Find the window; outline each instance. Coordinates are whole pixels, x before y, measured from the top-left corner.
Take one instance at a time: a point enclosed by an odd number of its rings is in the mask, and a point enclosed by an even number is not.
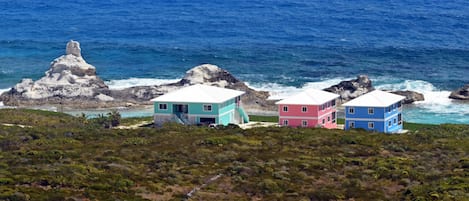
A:
[[[329,115],[327,118],[328,123],[329,122],[330,122],[331,119]]]
[[[283,106],[283,112],[288,112],[288,106]]]
[[[306,120],[302,120],[302,125],[303,127],[307,127],[308,123],[308,121]]]
[[[397,104],[399,109],[400,107],[401,109],[402,104],[403,103],[399,102]]]
[[[159,104],[159,109],[162,110],[167,110],[167,104]]]
[[[374,115],[374,108],[368,108],[368,114],[372,115],[373,113]]]
[[[354,107],[349,107],[349,114],[354,114]]]
[[[328,109],[331,105],[331,103],[329,102],[327,102],[327,107]]]
[[[321,110],[324,110],[325,108],[325,104],[321,105]]]
[[[325,124],[325,119],[322,119],[322,124]]]
[[[212,111],[212,105],[210,104],[204,104],[203,106],[203,110],[206,111]]]
[[[335,123],[336,121],[336,112],[333,112],[332,115],[332,123]]]
[[[288,120],[283,120],[283,124],[284,126],[288,126]]]
[[[402,123],[402,118],[401,114],[398,114],[398,124],[401,125]]]
[[[390,120],[388,123],[388,127],[389,127],[393,124],[392,123]]]
[[[394,124],[397,124],[397,120],[398,119],[394,118]]]
[[[355,128],[355,123],[352,121],[350,121],[349,124],[349,128]]]
[[[368,128],[373,129],[374,129],[374,122],[368,122]]]
[[[332,106],[335,106],[336,104],[336,100],[332,100],[331,103]]]
[[[307,107],[305,106],[302,107],[302,112],[305,112],[303,113],[307,112]]]

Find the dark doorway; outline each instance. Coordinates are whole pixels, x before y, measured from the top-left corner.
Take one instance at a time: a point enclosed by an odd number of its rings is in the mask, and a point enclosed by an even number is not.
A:
[[[215,123],[215,118],[200,118],[200,123],[203,124],[211,124]]]

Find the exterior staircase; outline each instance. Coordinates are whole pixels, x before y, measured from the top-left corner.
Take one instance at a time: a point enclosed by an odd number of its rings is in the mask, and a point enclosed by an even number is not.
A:
[[[243,121],[241,122],[244,123],[249,123],[249,117],[242,107],[237,107],[236,110],[239,115],[240,116],[241,116]]]
[[[187,125],[189,124],[188,117],[187,119],[187,115],[181,113],[179,114],[174,114],[173,117],[174,121],[180,124]]]

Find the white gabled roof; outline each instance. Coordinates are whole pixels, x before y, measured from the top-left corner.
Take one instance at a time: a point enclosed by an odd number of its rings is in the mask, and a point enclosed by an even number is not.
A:
[[[387,107],[391,105],[404,99],[406,98],[403,96],[390,93],[379,90],[375,90],[366,94],[356,98],[342,105],[345,106],[368,107]]]
[[[284,99],[280,101],[276,102],[276,104],[283,104],[302,105],[321,105],[327,102],[337,98],[339,97],[339,95],[321,90],[313,89],[309,89]]]
[[[246,92],[212,86],[198,84],[190,86],[186,87],[168,93],[153,99],[150,101],[157,102],[167,102],[188,103],[222,103],[228,100],[244,94]]]

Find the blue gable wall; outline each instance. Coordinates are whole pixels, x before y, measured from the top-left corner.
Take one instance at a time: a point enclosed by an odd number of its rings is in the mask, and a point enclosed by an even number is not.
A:
[[[349,108],[351,107],[346,107],[346,117],[353,118],[366,118],[377,119],[381,119],[384,117],[384,113],[385,109],[384,108],[380,108],[370,107],[373,108],[374,109],[374,113],[372,114],[368,114],[368,109],[369,107],[353,107],[355,112],[354,113],[354,114],[349,113]]]
[[[361,128],[366,130],[373,131],[388,133],[396,132],[403,129],[403,121],[401,115],[401,121],[398,120],[398,115],[401,114],[402,107],[399,108],[400,103],[396,103],[386,107],[373,107],[375,113],[371,114],[368,113],[368,107],[353,107],[355,112],[352,115],[350,112],[350,106],[345,106],[345,122],[344,129],[349,131],[352,121],[355,125],[354,128]],[[374,128],[369,128],[369,123],[374,122]],[[389,126],[389,121],[391,123]]]

